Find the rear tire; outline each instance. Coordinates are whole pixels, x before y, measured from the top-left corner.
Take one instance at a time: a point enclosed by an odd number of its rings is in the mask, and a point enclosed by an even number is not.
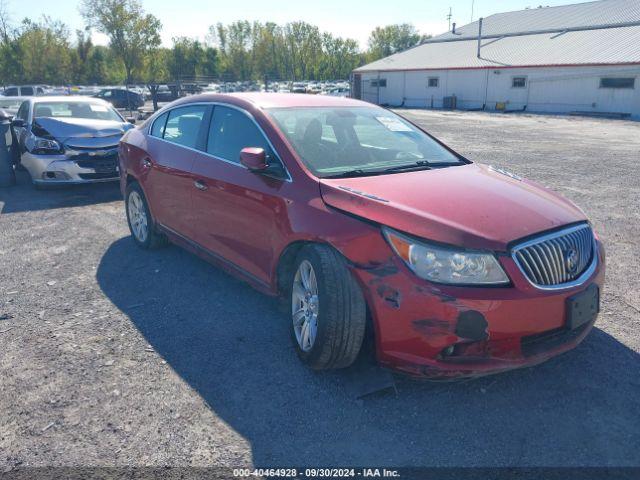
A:
[[[362,345],[366,326],[366,304],[360,288],[349,271],[345,261],[339,253],[328,246],[315,244],[303,247],[296,259],[294,271],[289,283],[291,300],[292,338],[299,358],[308,366],[317,370],[346,368],[351,365],[357,357]]]
[[[153,249],[165,246],[168,242],[166,236],[158,232],[152,217],[144,194],[140,185],[136,182],[132,182],[127,186],[125,198],[125,208],[130,231],[135,242],[140,248],[147,249]]]

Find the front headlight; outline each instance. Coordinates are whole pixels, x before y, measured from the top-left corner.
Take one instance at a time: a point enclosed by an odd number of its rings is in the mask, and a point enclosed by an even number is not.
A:
[[[387,240],[394,250],[414,273],[424,279],[439,283],[457,285],[499,285],[509,283],[509,279],[496,258],[492,253],[469,251],[452,249],[416,240],[383,226],[383,232]]]
[[[38,137],[35,137],[33,144],[32,153],[40,155],[53,154],[60,154],[64,152],[59,142],[56,141],[56,140]]]

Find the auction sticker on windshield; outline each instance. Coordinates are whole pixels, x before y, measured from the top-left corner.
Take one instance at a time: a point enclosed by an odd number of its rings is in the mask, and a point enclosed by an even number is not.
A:
[[[410,127],[398,119],[393,117],[389,117],[377,116],[376,119],[388,129],[395,132],[400,132],[413,131]]]

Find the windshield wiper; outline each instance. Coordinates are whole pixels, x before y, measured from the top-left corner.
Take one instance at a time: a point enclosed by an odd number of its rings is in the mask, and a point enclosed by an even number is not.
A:
[[[429,162],[422,160],[409,164],[399,165],[386,168],[380,171],[385,173],[392,172],[414,170],[428,170],[432,168],[429,163]]]
[[[330,175],[323,178],[342,178],[359,177],[363,176],[376,175],[380,174],[380,170],[374,170],[352,169],[354,170],[349,170],[336,174]]]
[[[389,167],[382,169],[372,169],[368,170],[360,169],[355,169],[349,170],[333,175],[328,176],[324,178],[344,178],[368,176],[383,175],[387,173],[417,170],[427,170],[432,168],[428,161],[421,160],[410,164],[406,164]]]

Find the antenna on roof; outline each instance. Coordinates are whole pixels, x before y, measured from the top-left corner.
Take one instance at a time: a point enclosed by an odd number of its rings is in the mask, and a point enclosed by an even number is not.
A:
[[[452,12],[452,8],[450,7],[449,13],[446,18],[447,18],[448,22],[448,31],[451,31],[451,26]]]

